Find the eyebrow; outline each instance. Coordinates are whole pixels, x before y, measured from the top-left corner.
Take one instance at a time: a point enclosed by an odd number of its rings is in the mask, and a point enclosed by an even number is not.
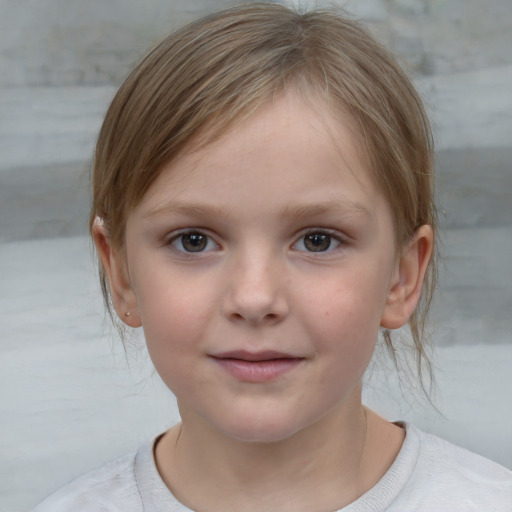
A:
[[[326,215],[340,215],[354,217],[367,217],[371,216],[370,210],[360,203],[350,200],[332,201],[299,205],[287,205],[280,213],[281,218],[301,219]],[[206,218],[219,217],[228,218],[232,217],[229,211],[220,207],[213,205],[198,203],[189,203],[172,202],[156,207],[148,211],[144,216],[146,218],[161,215],[165,215],[174,214],[197,218]]]
[[[224,215],[222,216],[228,216],[224,210],[216,206],[204,204],[172,202],[159,206],[158,206],[148,211],[144,216],[146,218],[154,216],[170,214],[177,214],[192,217],[208,217]]]
[[[300,219],[310,217],[314,217],[327,214],[332,215],[337,215],[361,217],[368,217],[372,214],[369,209],[360,203],[349,200],[342,200],[338,201],[331,201],[302,205],[291,205],[286,207],[283,211],[282,215],[285,217]]]

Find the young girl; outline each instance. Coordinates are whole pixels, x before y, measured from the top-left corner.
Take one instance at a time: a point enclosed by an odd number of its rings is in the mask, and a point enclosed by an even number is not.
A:
[[[433,151],[428,121],[416,91],[390,56],[357,24],[332,12],[299,13],[277,4],[263,3],[240,7],[209,16],[182,29],[154,48],[125,81],[111,104],[99,136],[95,159],[91,231],[100,259],[100,278],[108,307],[130,328],[142,327],[154,367],[177,398],[182,422],[129,455],[78,479],[43,502],[35,511],[277,511],[497,511],[512,510],[512,474],[502,467],[403,423],[390,423],[361,404],[362,379],[381,331],[389,350],[394,351],[391,331],[409,324],[419,368],[428,367],[423,340],[424,322],[434,284],[435,214],[433,200]]]

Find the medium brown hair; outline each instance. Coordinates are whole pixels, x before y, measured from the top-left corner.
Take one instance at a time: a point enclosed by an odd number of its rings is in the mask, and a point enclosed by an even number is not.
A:
[[[253,3],[213,14],[190,24],[169,36],[150,51],[125,80],[108,109],[97,143],[94,164],[91,229],[96,216],[102,219],[114,247],[123,248],[126,219],[165,166],[175,159],[203,133],[205,144],[222,135],[257,109],[290,88],[297,88],[305,98],[312,95],[326,101],[334,113],[342,113],[352,121],[376,182],[390,204],[394,219],[397,245],[400,249],[410,240],[421,225],[428,224],[435,230],[436,219],[433,195],[433,146],[429,123],[420,99],[410,81],[391,55],[372,38],[360,24],[333,10],[320,10],[301,13],[282,5],[270,3]],[[429,267],[420,303],[409,321],[420,377],[424,363],[431,377],[431,366],[425,350],[425,321],[434,288],[436,267],[434,260]],[[100,263],[100,277],[105,300],[111,313],[106,275]],[[384,340],[396,360],[390,332],[384,331]]]

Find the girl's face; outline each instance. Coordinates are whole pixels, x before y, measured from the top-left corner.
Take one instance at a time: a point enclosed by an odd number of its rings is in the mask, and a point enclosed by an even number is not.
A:
[[[374,184],[347,125],[332,118],[321,101],[309,106],[296,95],[287,95],[262,110],[221,139],[196,152],[184,155],[164,170],[126,222],[126,273],[120,260],[113,258],[112,293],[119,314],[130,311],[129,323],[142,323],[150,355],[159,374],[177,397],[184,423],[195,421],[237,439],[252,441],[280,441],[331,415],[344,414],[359,406],[360,381],[374,350],[379,327],[383,323],[402,280],[398,269],[392,217],[386,200]]]

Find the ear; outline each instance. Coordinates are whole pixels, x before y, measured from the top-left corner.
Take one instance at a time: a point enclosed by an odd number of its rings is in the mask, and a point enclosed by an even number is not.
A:
[[[424,279],[431,258],[433,247],[433,231],[430,225],[424,225],[419,228],[410,242],[403,250],[392,281],[381,320],[381,326],[387,329],[397,329],[405,325],[414,311],[420,298]]]
[[[136,295],[131,285],[124,256],[119,249],[113,248],[110,242],[110,238],[106,230],[103,220],[96,216],[93,224],[92,231],[93,239],[108,280],[112,303],[119,318],[127,325],[134,328],[142,326],[138,308]]]

